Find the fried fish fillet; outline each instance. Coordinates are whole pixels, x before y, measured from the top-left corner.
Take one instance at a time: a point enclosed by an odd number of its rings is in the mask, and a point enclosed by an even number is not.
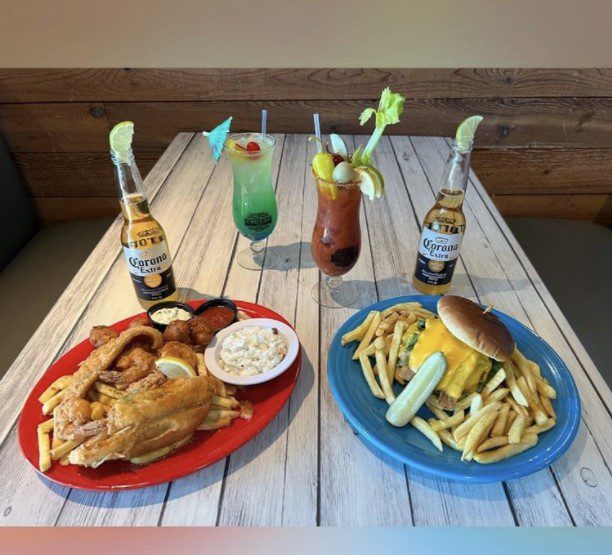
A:
[[[212,397],[216,391],[216,381],[206,376],[192,378],[180,378],[168,381],[160,387],[125,396],[116,402],[108,415],[106,431],[89,440],[71,452],[69,457],[70,463],[85,466],[96,467],[106,461],[116,459],[138,459],[144,455],[181,442],[192,434],[205,419],[209,411]]]

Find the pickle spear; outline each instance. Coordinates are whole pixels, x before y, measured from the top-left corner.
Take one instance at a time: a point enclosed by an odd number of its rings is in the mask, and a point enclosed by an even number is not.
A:
[[[422,364],[412,379],[388,409],[386,415],[386,420],[391,424],[397,427],[405,426],[422,406],[441,380],[446,371],[447,365],[446,358],[442,352],[434,352]]]

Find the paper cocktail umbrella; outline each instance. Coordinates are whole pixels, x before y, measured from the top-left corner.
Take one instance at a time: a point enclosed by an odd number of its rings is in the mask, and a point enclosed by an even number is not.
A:
[[[203,131],[202,134],[208,138],[208,139],[212,154],[215,160],[218,161],[222,153],[228,134],[229,134],[232,117],[230,117],[209,132]]]

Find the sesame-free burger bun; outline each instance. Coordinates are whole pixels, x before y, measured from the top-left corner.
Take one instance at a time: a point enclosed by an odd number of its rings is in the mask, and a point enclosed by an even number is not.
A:
[[[447,295],[440,298],[437,304],[438,314],[445,327],[458,339],[479,352],[498,361],[503,362],[509,359],[515,348],[515,343],[509,331],[499,318],[490,312],[485,312],[481,306],[463,297]]]

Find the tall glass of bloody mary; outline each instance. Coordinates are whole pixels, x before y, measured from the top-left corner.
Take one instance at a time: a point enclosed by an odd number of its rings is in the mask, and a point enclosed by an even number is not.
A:
[[[345,282],[341,277],[354,267],[359,257],[361,246],[360,207],[362,194],[358,182],[339,184],[315,177],[317,184],[318,207],[315,225],[313,230],[311,246],[313,259],[325,278],[314,286],[312,293],[314,299],[322,305],[328,307],[350,306],[357,299],[358,293],[354,284]]]

